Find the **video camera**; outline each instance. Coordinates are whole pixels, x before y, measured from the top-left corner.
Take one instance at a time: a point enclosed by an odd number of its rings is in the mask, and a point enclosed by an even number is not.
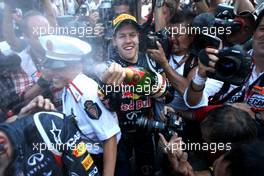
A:
[[[166,123],[153,120],[147,119],[143,117],[137,119],[135,124],[136,124],[139,129],[148,131],[149,132],[156,132],[156,133],[160,132],[164,134],[164,135],[168,137],[172,136],[175,132],[180,133],[182,133],[184,125],[184,123],[181,117],[176,115],[176,113],[172,112],[168,112],[165,116],[167,117],[167,121],[165,122]]]
[[[16,9],[14,8],[18,8],[20,9],[24,12],[31,10],[37,10],[41,12],[43,12],[43,5],[42,0],[26,0],[28,1],[22,0],[4,0],[4,3],[8,4],[11,8]]]
[[[199,15],[195,17],[192,23],[192,27],[201,29],[208,28],[206,29],[214,28],[218,30],[220,28],[226,29],[226,31],[220,34],[219,31],[214,34],[206,33],[200,33],[195,35],[194,41],[191,45],[190,50],[191,54],[193,54],[198,57],[203,64],[208,66],[209,59],[206,52],[205,53],[205,48],[209,47],[217,49],[222,45],[228,44],[229,47],[225,47],[218,53],[219,60],[216,64],[216,72],[213,74],[208,72],[208,77],[223,81],[223,82],[233,84],[238,86],[244,83],[244,82],[250,73],[251,69],[251,60],[250,56],[246,53],[240,45],[233,45],[236,43],[243,43],[249,39],[253,33],[254,23],[250,24],[255,21],[252,14],[244,13],[237,15],[234,14],[234,8],[231,6],[220,4],[217,9],[216,15],[209,13],[204,13]],[[253,18],[251,21],[251,16]]]
[[[207,72],[208,77],[222,81],[226,83],[227,83],[239,86],[243,84],[247,79],[250,74],[251,70],[252,60],[250,56],[243,50],[242,46],[238,45],[233,45],[235,46],[222,48],[217,55],[219,59],[216,63],[215,68],[215,73]],[[209,59],[205,49],[202,49],[199,53],[199,58],[202,63],[207,66],[209,65]]]

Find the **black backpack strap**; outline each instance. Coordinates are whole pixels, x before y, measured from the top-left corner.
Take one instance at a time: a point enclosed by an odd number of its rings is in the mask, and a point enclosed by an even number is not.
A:
[[[225,91],[222,90],[225,85],[225,82],[224,84],[220,91],[213,96],[212,97],[209,97],[209,104],[211,105],[222,104],[227,101],[233,96],[237,93],[242,90],[243,86],[243,85],[238,87],[234,89],[223,98],[224,99],[219,100],[220,96],[227,92],[229,88]],[[259,82],[261,86],[264,85],[264,74],[263,74],[260,76],[248,87],[247,92],[250,91],[252,91],[253,87]],[[244,91],[242,96],[241,99],[243,100],[245,96],[246,92]],[[214,96],[219,96],[218,97],[218,101],[217,98],[217,97],[214,98]],[[221,91],[222,94],[220,94]],[[219,95],[218,94],[219,92]]]
[[[190,54],[188,58],[185,62],[183,76],[186,78],[191,70],[192,69],[198,65],[198,61],[197,57],[193,56],[195,55]]]
[[[228,92],[229,88],[230,88],[230,84],[226,83],[224,83],[222,87],[217,93],[212,96],[209,97],[209,101],[208,104],[211,105],[223,104],[225,102],[230,98],[233,96],[242,89],[242,86],[240,86],[234,89],[226,96],[222,99],[220,101],[221,96]]]
[[[256,84],[259,83],[261,86],[264,85],[264,74],[263,74],[260,76],[249,86],[248,91],[251,91]]]

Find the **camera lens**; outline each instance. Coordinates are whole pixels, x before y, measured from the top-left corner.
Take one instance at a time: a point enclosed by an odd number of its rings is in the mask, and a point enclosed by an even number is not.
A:
[[[149,132],[161,132],[165,130],[166,125],[164,123],[152,120],[147,119],[142,117],[142,118],[137,119],[136,123],[140,128],[145,130]]]
[[[222,75],[227,77],[232,76],[236,73],[239,67],[238,63],[233,59],[231,58],[221,58],[221,61],[220,59],[218,64],[217,65],[217,69],[216,67],[217,72],[218,72]]]

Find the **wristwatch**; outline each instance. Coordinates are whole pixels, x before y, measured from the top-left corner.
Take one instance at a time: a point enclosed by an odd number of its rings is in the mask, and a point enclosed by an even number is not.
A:
[[[156,0],[155,7],[162,7],[164,4],[164,0]]]

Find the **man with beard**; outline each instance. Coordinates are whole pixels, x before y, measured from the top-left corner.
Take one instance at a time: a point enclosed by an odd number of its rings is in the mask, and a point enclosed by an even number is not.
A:
[[[149,49],[148,51],[153,59],[164,69],[166,76],[176,91],[174,93],[174,99],[169,105],[176,110],[186,110],[187,108],[184,102],[183,98],[183,94],[185,90],[188,86],[195,72],[195,69],[198,63],[196,56],[191,55],[189,49],[193,40],[194,36],[191,34],[186,33],[182,33],[182,28],[189,28],[192,21],[195,15],[190,9],[185,9],[187,10],[178,12],[179,20],[172,23],[170,27],[172,34],[171,32],[172,40],[172,48],[169,60],[166,57],[167,53],[164,53],[164,49],[160,46],[158,50]]]

